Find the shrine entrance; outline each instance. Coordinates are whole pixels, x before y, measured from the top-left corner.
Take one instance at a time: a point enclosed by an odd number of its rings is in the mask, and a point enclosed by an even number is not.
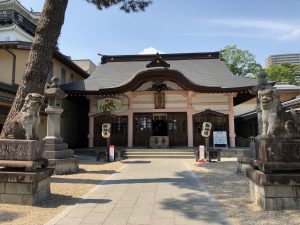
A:
[[[205,139],[201,134],[202,126],[203,122],[208,122],[212,123],[212,127],[211,134],[209,138],[209,145],[213,147],[213,134],[212,136],[213,131],[224,131],[229,132],[228,115],[220,113],[215,111],[210,110],[206,110],[204,111],[193,115],[193,134],[194,146],[205,145]]]
[[[152,121],[152,125],[153,129],[152,136],[168,136],[168,127],[167,114],[163,113],[159,114],[153,114],[152,117],[153,117]]]
[[[133,127],[133,145],[136,147],[142,147],[163,148],[179,146],[187,146],[187,113],[134,113],[133,118],[134,122]]]
[[[127,139],[128,141],[127,135],[128,131],[127,124],[128,120],[127,116],[114,116],[104,113],[97,116],[94,119],[94,147],[106,147],[107,145],[107,141],[106,139],[102,137],[101,132],[102,134],[102,124],[105,123],[110,123],[111,125],[111,144],[113,144],[117,146],[122,146],[126,147],[128,144]]]

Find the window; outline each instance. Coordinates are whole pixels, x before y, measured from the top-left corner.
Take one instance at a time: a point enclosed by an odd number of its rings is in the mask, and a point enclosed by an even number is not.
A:
[[[65,84],[66,82],[66,70],[65,69],[61,69],[61,84]]]
[[[23,22],[23,15],[22,17],[19,13],[18,16],[18,20],[21,22]]]
[[[74,75],[72,73],[70,76],[70,82],[74,82]]]
[[[9,36],[5,36],[5,41],[10,41],[10,37]]]

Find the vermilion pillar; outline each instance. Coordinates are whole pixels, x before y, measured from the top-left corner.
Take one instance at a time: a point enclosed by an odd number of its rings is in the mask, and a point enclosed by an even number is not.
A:
[[[128,140],[128,147],[133,147],[133,112],[129,109],[131,108],[132,96],[132,92],[127,92],[126,91],[125,96],[127,96],[128,100],[128,119],[127,124],[128,122],[127,126],[128,132],[127,131],[128,138],[127,136]]]
[[[133,147],[133,114],[134,113],[130,112],[128,114],[128,147]]]
[[[192,103],[192,99],[193,93],[192,91],[188,91],[187,100],[187,117],[187,121],[188,137],[188,147],[193,147],[193,116]]]
[[[188,127],[187,125],[188,133],[188,147],[193,147],[193,112],[190,108],[187,112],[187,123]]]

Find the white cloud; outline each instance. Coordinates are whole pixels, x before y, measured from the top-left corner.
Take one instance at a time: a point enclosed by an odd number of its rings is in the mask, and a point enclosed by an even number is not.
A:
[[[280,41],[286,41],[294,39],[296,39],[300,38],[300,28],[296,29],[294,29],[294,30],[288,33],[282,35],[277,39]]]
[[[255,37],[260,38],[258,37],[265,38],[274,39],[278,41],[287,41],[300,38],[300,25],[289,22],[275,21],[268,20],[248,19],[243,19],[238,18],[234,19],[220,19],[206,20],[202,22],[211,26],[216,26],[222,29],[233,29],[229,31],[231,32],[226,32],[226,36],[231,33],[231,36],[236,36]],[[222,32],[218,32],[222,37]]]
[[[294,25],[287,23],[273,21],[263,20],[245,19],[241,19],[238,18],[234,19],[219,19],[207,20],[207,22],[213,25],[224,25],[230,27],[243,28],[247,27],[248,28],[256,28],[265,29],[280,30],[284,30],[289,29],[295,27]]]
[[[140,54],[156,54],[157,53],[164,54],[165,52],[158,50],[152,47],[147,47],[149,48],[142,49],[144,50],[139,53]]]

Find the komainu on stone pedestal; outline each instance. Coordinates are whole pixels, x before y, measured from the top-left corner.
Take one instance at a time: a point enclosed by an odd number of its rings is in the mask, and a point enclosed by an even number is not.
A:
[[[250,196],[250,200],[265,210],[300,209],[300,158],[299,117],[295,111],[291,109],[289,112],[284,111],[275,90],[271,88],[258,90],[258,99],[260,108],[258,116],[258,125],[261,127],[260,134],[256,139],[256,158],[251,164],[252,168],[246,170],[246,175],[249,180]]]
[[[33,205],[46,198],[50,195],[50,177],[54,174],[54,170],[50,168],[46,168],[49,160],[42,158],[45,150],[45,143],[43,140],[39,140],[38,131],[38,127],[40,120],[39,112],[44,101],[44,96],[36,93],[32,93],[27,95],[26,99],[21,111],[13,118],[4,131],[4,135],[0,140],[0,203],[12,204]]]

